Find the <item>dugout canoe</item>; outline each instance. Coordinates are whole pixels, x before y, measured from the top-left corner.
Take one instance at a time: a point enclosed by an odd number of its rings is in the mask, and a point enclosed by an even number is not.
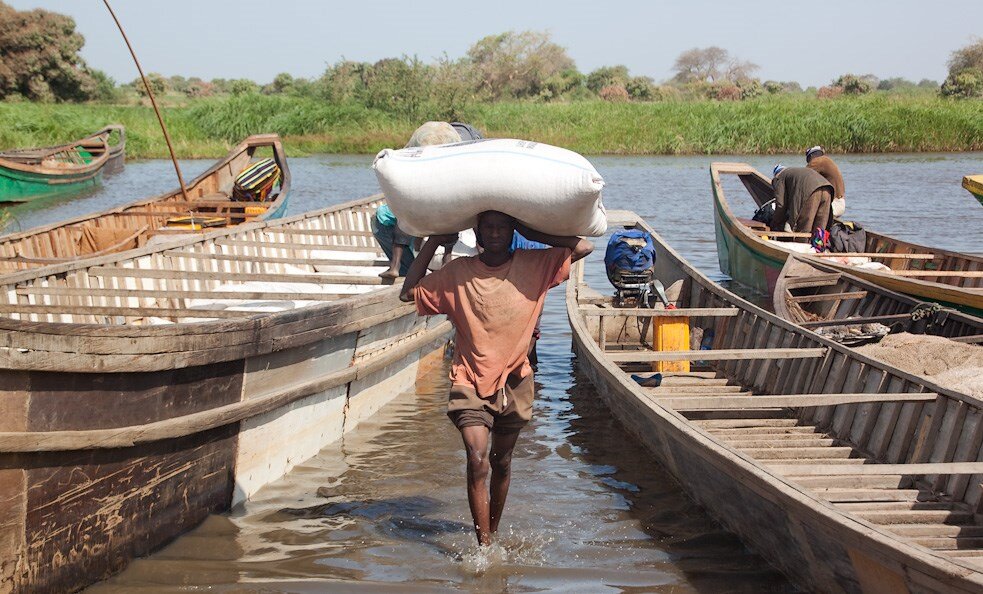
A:
[[[125,130],[122,125],[113,124],[75,142],[57,146],[10,150],[0,152],[0,203],[20,203],[46,196],[71,193],[93,187],[99,183],[103,172],[113,172],[122,168],[125,157]],[[113,136],[116,144],[111,144]]]
[[[980,592],[983,587],[983,526],[979,519],[983,472],[983,403],[888,366],[789,323],[719,287],[685,261],[634,213],[611,211],[610,225],[636,226],[653,234],[657,248],[656,273],[677,309],[623,309],[585,280],[607,283],[600,262],[585,273],[583,261],[574,265],[566,296],[577,366],[588,376],[619,421],[645,445],[683,488],[721,523],[806,590],[825,592]],[[692,346],[711,346],[709,350],[655,351],[648,337],[651,323],[680,322],[692,331]],[[630,374],[649,376],[654,361],[667,367],[689,361],[689,369],[665,369],[660,387],[642,387]]]
[[[983,343],[983,319],[889,290],[823,263],[816,258],[806,258],[793,254],[787,260],[777,281],[773,301],[775,313],[786,320],[852,346],[871,341],[876,337],[865,331],[865,325],[874,324],[883,326],[872,334],[889,329],[891,333],[900,332],[936,335],[967,343]]]
[[[983,175],[968,175],[963,178],[962,182],[962,186],[972,194],[974,195],[981,205],[983,205]]]
[[[376,275],[387,266],[369,225],[381,195],[309,214],[174,239],[162,245],[17,273],[0,279],[0,494],[0,584],[15,591],[74,591],[121,569],[132,558],[149,553],[214,513],[231,508],[344,434],[412,384],[421,368],[438,362],[452,328],[443,317],[422,318]]]
[[[124,251],[144,246],[154,237],[196,233],[203,230],[234,226],[245,222],[274,219],[282,216],[287,207],[291,178],[282,143],[277,135],[254,135],[235,146],[224,158],[187,184],[188,201],[178,188],[155,197],[68,220],[0,237],[0,275],[19,270],[34,268]],[[267,154],[279,165],[281,178],[276,193],[264,202],[245,202],[232,200],[232,186],[237,175],[256,157]]]
[[[893,291],[958,309],[978,317],[983,316],[983,257],[919,245],[867,230],[867,243],[862,256],[887,265],[893,270],[889,272],[854,267],[829,260],[827,264]],[[731,175],[738,177],[759,207],[772,198],[771,180],[746,163],[717,163],[710,165],[714,207],[715,234],[720,269],[737,282],[768,295],[773,295],[778,276],[791,250],[779,245],[785,239],[807,243],[808,237],[803,234],[767,231],[763,225],[757,228],[752,220],[736,217],[725,197],[721,176]]]

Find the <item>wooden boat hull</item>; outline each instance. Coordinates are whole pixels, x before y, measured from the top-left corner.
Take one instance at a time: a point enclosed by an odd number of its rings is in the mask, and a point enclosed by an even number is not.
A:
[[[620,365],[650,360],[651,346],[631,351],[638,336],[626,337],[625,331],[636,327],[636,309],[620,313],[583,282],[583,264],[575,264],[566,293],[577,366],[592,382],[615,416],[711,515],[806,590],[825,592],[978,592],[983,588],[983,569],[950,551],[932,550],[894,532],[890,522],[876,520],[857,511],[867,509],[906,510],[908,504],[894,498],[898,486],[952,494],[974,507],[981,498],[976,476],[913,476],[902,467],[916,463],[973,460],[972,471],[983,471],[976,433],[983,432],[983,412],[978,401],[946,391],[795,327],[719,287],[685,262],[637,217],[633,221],[657,238],[656,276],[669,288],[670,297],[681,309],[663,315],[689,315],[694,327],[716,330],[712,348],[684,358],[704,360],[714,371],[672,372],[659,388],[641,388]],[[871,465],[838,464],[836,459],[797,460],[795,441],[799,435],[851,446],[883,459],[898,476],[870,473]],[[827,403],[848,392],[901,394],[877,397],[883,401],[794,408],[794,398]],[[754,405],[756,398],[779,399],[786,404]],[[750,356],[753,349],[773,349],[771,356]],[[622,213],[610,213],[626,224],[634,222]],[[888,401],[912,396],[922,403]],[[950,467],[929,463],[923,472]],[[821,428],[822,433],[808,433],[811,423]],[[790,359],[801,348],[812,353]],[[625,318],[624,328],[610,323]],[[752,439],[774,440],[745,445]],[[918,529],[939,529],[922,523]]]
[[[148,199],[17,233],[0,237],[0,275],[22,270],[54,265],[69,261],[139,248],[156,237],[161,240],[167,239],[166,235],[194,233],[202,229],[168,229],[167,220],[176,216],[223,217],[222,227],[228,227],[250,222],[281,218],[286,211],[290,195],[291,177],[282,143],[277,135],[254,135],[235,146],[225,157],[186,185],[190,202],[185,200],[179,189]],[[269,150],[281,170],[281,182],[277,196],[260,205],[241,206],[230,198],[234,179],[259,150]],[[120,132],[120,141],[112,147],[121,159],[125,148],[125,136]],[[117,128],[109,127],[97,135],[106,139]],[[250,209],[259,209],[254,214]]]
[[[72,144],[54,147],[8,151],[0,154],[0,203],[18,203],[55,195],[75,193],[97,186],[101,181],[102,173],[109,167],[111,172],[121,168],[125,155],[125,133],[122,125],[114,124],[103,129]],[[43,153],[54,157],[61,155],[72,155],[71,159],[56,162],[42,158]],[[117,132],[119,141],[111,147],[107,141],[113,132]]]
[[[882,287],[819,262],[817,258],[804,258],[793,254],[787,260],[776,285],[773,300],[775,314],[786,320],[821,333],[827,328],[843,327],[848,324],[856,326],[874,322],[888,326],[899,324],[908,332],[932,334],[970,343],[983,342],[983,319],[952,310],[947,310],[936,315],[917,316],[921,323],[912,320],[912,311],[936,305]]]
[[[421,371],[439,361],[453,329],[443,317],[420,318],[413,307],[398,300],[399,287],[385,287],[306,307],[265,314],[206,311],[195,315],[220,319],[199,323],[136,324],[177,307],[173,292],[193,296],[215,290],[205,279],[219,274],[285,283],[291,267],[311,259],[288,245],[285,236],[331,253],[358,252],[373,261],[381,260],[368,223],[380,198],[375,197],[308,215],[209,233],[204,238],[170,242],[160,252],[146,247],[131,257],[119,253],[5,278],[8,290],[49,293],[42,301],[70,314],[11,314],[8,303],[0,319],[6,340],[0,348],[0,497],[7,503],[0,512],[0,581],[7,591],[74,591],[120,570],[130,559],[148,553],[201,522],[209,514],[227,510],[314,455],[412,385]],[[150,280],[139,275],[103,288],[117,297],[67,297],[83,276],[93,279],[108,270],[154,270],[165,260],[194,281],[157,281],[159,297],[133,297],[134,286],[149,287]],[[80,314],[95,307],[111,308],[115,302],[131,323],[99,323],[104,314]],[[327,287],[356,283],[380,285],[379,278],[324,276]],[[215,256],[252,255],[255,260],[236,265]],[[261,289],[263,300],[284,300],[272,289]],[[203,310],[182,309],[184,317]]]
[[[937,260],[943,263],[940,273],[946,272],[956,276],[933,276],[930,261],[899,258],[897,262],[886,261],[900,273],[889,273],[825,261],[826,265],[832,266],[890,290],[958,309],[974,316],[983,316],[983,257],[937,249],[905,242],[868,230],[868,252],[905,254],[922,253],[935,255]],[[729,163],[713,163],[711,167],[711,184],[713,193],[715,234],[720,270],[739,283],[768,296],[774,295],[775,285],[786,260],[791,251],[764,240],[752,232],[736,217],[725,199],[720,174],[737,174],[749,188],[756,187],[752,194],[756,201],[763,199],[762,190],[756,186],[770,186],[762,175],[748,165]],[[920,274],[918,279],[906,274]]]
[[[101,170],[55,175],[15,169],[6,167],[0,162],[0,203],[21,203],[44,197],[77,193],[97,187],[101,184]]]
[[[983,205],[983,175],[973,175],[969,176],[964,176],[962,183],[963,187],[976,197],[980,204]]]

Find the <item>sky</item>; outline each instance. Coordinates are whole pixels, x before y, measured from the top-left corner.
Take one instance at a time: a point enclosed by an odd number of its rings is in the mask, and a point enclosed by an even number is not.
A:
[[[147,72],[203,78],[248,78],[264,84],[283,71],[298,77],[319,77],[327,65],[342,59],[373,62],[382,58],[409,55],[428,61],[445,54],[452,58],[460,57],[481,37],[510,30],[547,30],[568,52],[583,73],[605,65],[626,64],[633,75],[649,76],[658,81],[671,78],[674,59],[685,49],[715,45],[728,49],[734,57],[759,64],[761,80],[796,80],[804,86],[822,86],[844,73],[873,74],[881,78],[900,76],[916,81],[926,78],[943,81],[950,52],[983,35],[983,0],[849,0],[804,1],[614,0],[588,2],[543,0],[488,0],[481,2],[434,0],[384,0],[337,2],[330,0],[110,0]],[[73,16],[86,41],[82,53],[87,62],[121,82],[132,81],[138,74],[101,0],[1,0],[17,9],[44,8]]]

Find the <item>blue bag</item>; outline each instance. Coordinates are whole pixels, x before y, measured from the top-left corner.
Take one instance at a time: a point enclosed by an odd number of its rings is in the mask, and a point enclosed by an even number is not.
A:
[[[608,243],[605,254],[605,266],[609,280],[617,287],[625,281],[624,277],[638,278],[639,275],[653,275],[656,257],[655,247],[652,237],[645,231],[634,229],[628,229],[613,233]]]

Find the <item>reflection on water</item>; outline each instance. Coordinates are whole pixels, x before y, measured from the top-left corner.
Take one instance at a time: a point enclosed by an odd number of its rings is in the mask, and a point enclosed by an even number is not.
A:
[[[213,517],[198,529],[148,559],[137,561],[123,574],[92,589],[97,592],[125,592],[136,586],[197,585],[223,590],[297,591],[299,579],[312,591],[338,581],[348,589],[390,590],[418,587],[422,590],[616,592],[785,592],[793,589],[783,578],[695,506],[637,442],[622,431],[585,378],[574,372],[561,289],[550,294],[544,319],[536,416],[519,440],[514,457],[512,487],[497,547],[480,552],[475,545],[465,493],[463,452],[459,435],[444,414],[447,387],[446,366],[423,375],[414,393],[403,394],[360,427],[225,517]]]
[[[619,428],[587,380],[574,372],[561,289],[547,299],[535,419],[519,439],[514,459],[514,480],[498,546],[489,551],[475,550],[464,488],[464,459],[459,436],[445,416],[446,370],[436,369],[421,378],[414,393],[403,394],[358,428],[228,515],[211,517],[200,527],[149,558],[134,562],[124,573],[93,588],[97,592],[211,591],[318,592],[326,590],[407,591],[729,592],[792,591],[792,586],[694,505],[636,441]],[[928,156],[839,156],[852,216],[881,231],[923,243],[979,252],[983,210],[958,186],[961,175],[978,170],[983,161],[980,154]],[[703,157],[602,157],[593,159],[608,181],[604,200],[610,208],[633,209],[647,219],[683,255],[714,278],[720,279],[712,230],[708,168],[711,159]],[[327,156],[290,160],[295,182],[289,212],[298,213],[378,191],[368,156]],[[164,191],[173,186],[166,161],[130,163],[124,173],[81,202],[23,211],[21,224],[39,224]],[[766,172],[777,157],[720,158],[714,160],[747,160]],[[186,162],[186,177],[203,170],[211,161]],[[737,187],[730,191],[737,211],[741,208]],[[603,273],[595,269],[591,279],[603,282]],[[781,158],[787,165],[801,160],[795,156]]]

